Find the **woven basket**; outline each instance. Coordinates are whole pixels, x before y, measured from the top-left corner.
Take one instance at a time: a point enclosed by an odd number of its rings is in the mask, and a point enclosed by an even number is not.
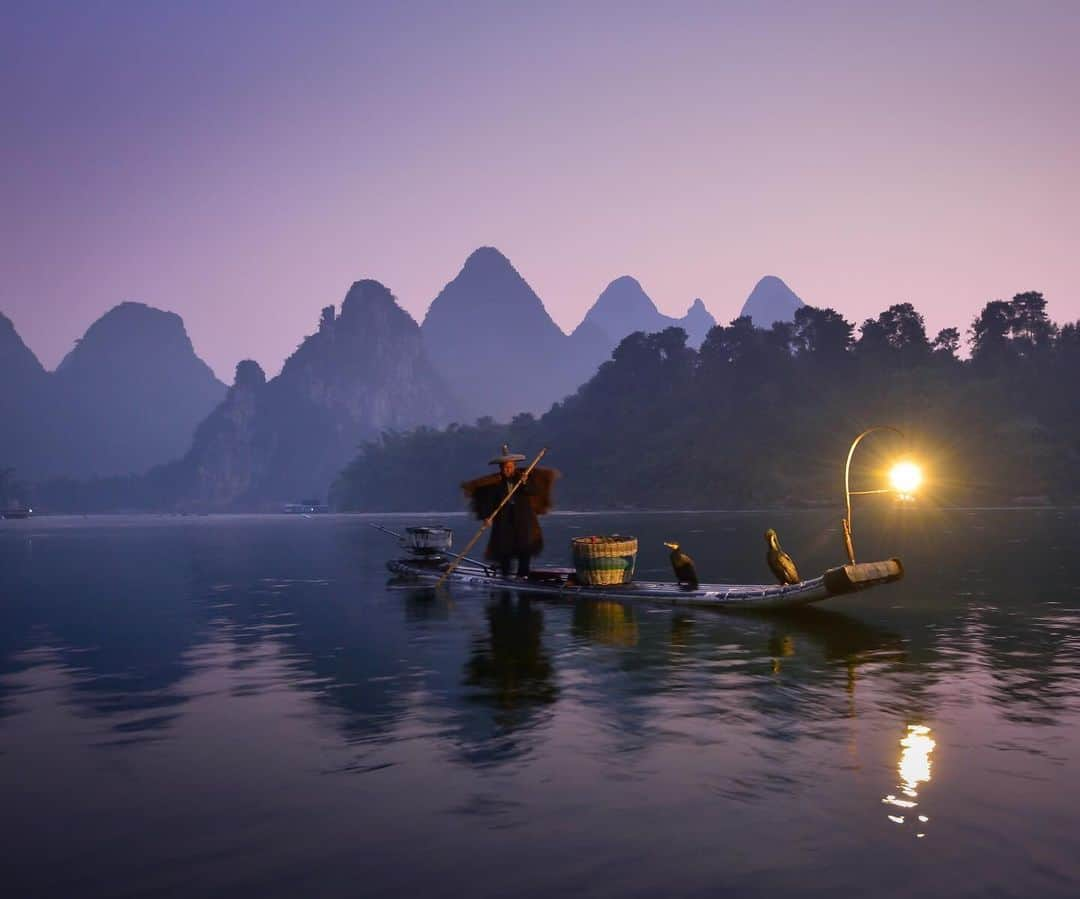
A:
[[[635,537],[603,536],[576,537],[572,539],[572,552],[577,583],[587,585],[608,585],[629,583],[632,579],[635,567],[638,542]]]

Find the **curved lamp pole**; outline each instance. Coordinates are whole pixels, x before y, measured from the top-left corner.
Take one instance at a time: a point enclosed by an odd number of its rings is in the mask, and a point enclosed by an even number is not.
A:
[[[850,469],[853,455],[858,444],[869,434],[879,431],[890,431],[904,438],[903,432],[893,426],[874,426],[863,431],[856,437],[850,446],[845,467],[844,481],[846,506],[846,517],[842,520],[845,546],[850,563],[854,565],[855,561],[852,532],[852,515],[851,496],[877,494],[891,492],[890,488],[850,492]]]

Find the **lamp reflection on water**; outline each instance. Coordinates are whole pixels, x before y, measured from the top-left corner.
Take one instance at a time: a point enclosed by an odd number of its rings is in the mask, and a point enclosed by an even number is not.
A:
[[[918,786],[931,780],[931,754],[936,745],[930,734],[930,729],[923,725],[909,725],[905,737],[900,741],[901,751],[898,767],[900,796],[889,794],[881,801],[903,811],[903,813],[889,814],[888,819],[898,824],[904,824],[907,818],[912,818],[920,825],[925,824],[929,819],[927,815],[913,814],[918,805]],[[920,830],[916,835],[918,839],[924,837],[925,833]]]

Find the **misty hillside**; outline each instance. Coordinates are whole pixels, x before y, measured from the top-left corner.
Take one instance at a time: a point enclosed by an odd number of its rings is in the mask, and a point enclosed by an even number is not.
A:
[[[225,388],[195,353],[180,316],[139,303],[125,302],[110,310],[92,324],[52,374],[45,371],[15,333],[9,320],[0,316],[0,410],[6,423],[0,438],[0,460],[16,468],[23,478],[108,476],[142,471],[185,452],[195,427],[224,395]]]
[[[599,342],[588,358],[581,356],[591,348],[569,340],[553,321],[538,296],[499,250],[487,246],[471,253],[460,272],[434,299],[421,326],[425,344],[435,367],[443,375],[462,404],[468,421],[485,414],[504,421],[521,412],[540,413],[556,400],[574,391],[598,363]]]
[[[455,399],[429,362],[417,324],[398,305],[388,289],[374,280],[354,282],[336,315],[333,307],[324,308],[317,331],[303,340],[276,378],[268,381],[257,363],[247,360],[238,364],[235,381],[223,402],[200,425],[183,460],[153,474],[150,480],[180,508],[219,509],[275,507],[283,502],[325,498],[330,483],[360,443],[385,431],[404,431],[420,425],[445,425],[458,415]]]
[[[225,387],[195,352],[179,315],[129,301],[115,307],[91,325],[84,336],[62,361],[53,375],[64,447],[58,455],[54,472],[79,477],[142,472],[185,451],[195,427],[224,396]]]

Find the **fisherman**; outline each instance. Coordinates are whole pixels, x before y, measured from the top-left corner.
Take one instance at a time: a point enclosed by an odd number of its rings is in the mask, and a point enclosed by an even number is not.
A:
[[[491,523],[490,537],[485,556],[496,563],[503,577],[510,577],[511,562],[516,559],[518,577],[527,577],[530,572],[531,559],[543,549],[543,537],[537,516],[550,510],[551,486],[557,474],[553,469],[535,467],[527,479],[517,466],[527,457],[510,451],[504,443],[501,453],[488,462],[499,466],[499,472],[461,484],[475,517],[482,520],[490,518],[503,500],[514,491]]]

